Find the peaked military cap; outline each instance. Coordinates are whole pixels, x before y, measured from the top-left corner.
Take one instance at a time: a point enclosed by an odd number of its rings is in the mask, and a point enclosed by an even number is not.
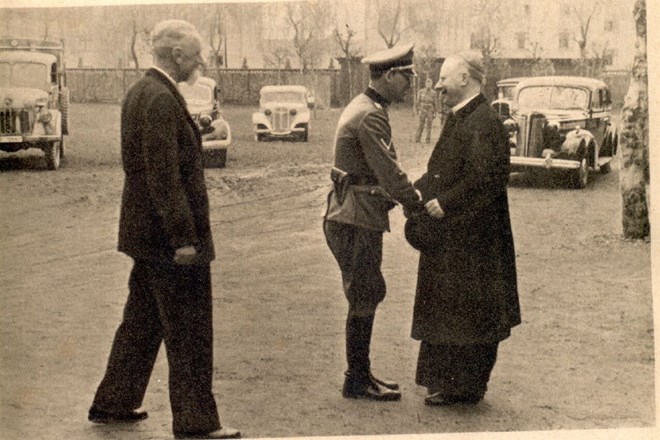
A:
[[[371,71],[386,71],[391,69],[404,70],[409,70],[414,74],[413,66],[414,44],[410,43],[405,45],[397,46],[374,53],[362,59],[362,63],[368,64]]]

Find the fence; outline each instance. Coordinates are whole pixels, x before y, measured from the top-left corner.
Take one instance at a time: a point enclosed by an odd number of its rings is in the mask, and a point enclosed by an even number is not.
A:
[[[221,89],[223,102],[240,105],[258,105],[260,87],[267,85],[280,85],[296,84],[305,86],[314,94],[317,105],[321,108],[339,105],[340,81],[340,74],[338,70],[327,69],[301,73],[295,70],[255,69],[206,69],[205,75],[215,79]],[[70,90],[72,102],[84,102],[120,103],[127,90],[143,75],[145,70],[125,69],[67,69],[67,82]]]
[[[348,63],[341,59],[341,70],[326,69],[302,73],[296,70],[254,69],[207,69],[205,75],[215,78],[221,90],[223,102],[230,104],[254,106],[258,105],[259,91],[262,86],[276,84],[297,84],[305,86],[314,93],[318,108],[339,107],[346,105],[353,96],[362,92],[368,82],[368,70],[356,60],[351,63],[351,75],[348,74]],[[68,69],[67,77],[72,102],[93,102],[120,103],[128,88],[144,74],[144,70],[124,69]],[[607,71],[598,76],[609,85],[615,105],[622,104],[629,85],[630,71]],[[493,72],[493,76],[488,78],[487,86],[484,91],[489,98],[495,99],[494,83],[501,78],[515,76],[527,76],[531,73],[512,62],[505,70]],[[568,68],[558,63],[556,74],[573,74]],[[432,78],[437,79],[438,64],[430,73]],[[420,78],[420,84],[416,84],[415,90],[422,86],[425,78]],[[408,104],[412,104],[413,92],[407,99]]]

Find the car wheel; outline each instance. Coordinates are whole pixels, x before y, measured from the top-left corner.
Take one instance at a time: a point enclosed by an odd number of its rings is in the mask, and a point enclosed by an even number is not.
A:
[[[611,167],[610,162],[607,162],[605,163],[599,167],[599,170],[601,174],[607,174],[611,171]]]
[[[204,168],[224,168],[226,165],[227,153],[227,149],[223,148],[224,149],[213,149],[204,151]]]
[[[298,138],[299,141],[304,142],[308,142],[309,134],[308,135],[309,128],[308,124],[304,124],[301,126],[303,129],[303,131],[299,133]]]
[[[589,166],[588,161],[586,156],[583,156],[580,161],[580,165],[578,169],[573,172],[572,179],[572,184],[573,188],[578,189],[583,189],[587,186],[588,182],[589,170]]]
[[[261,133],[259,133],[255,135],[255,140],[258,142],[262,142],[266,140],[266,135]]]
[[[47,169],[52,170],[56,170],[60,167],[61,151],[61,141],[51,142],[44,150]]]

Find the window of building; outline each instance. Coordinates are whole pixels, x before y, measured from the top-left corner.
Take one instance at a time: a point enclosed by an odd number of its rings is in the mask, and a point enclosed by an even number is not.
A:
[[[569,42],[570,36],[568,32],[561,32],[559,35],[559,48],[562,49],[568,49],[569,47]]]
[[[470,49],[480,49],[481,45],[481,41],[477,33],[471,33],[470,38]]]
[[[606,19],[604,25],[604,31],[609,32],[613,32],[615,27],[614,20],[612,19]]]
[[[526,43],[528,38],[528,34],[525,32],[521,32],[516,34],[517,46],[518,49],[525,49],[526,47]]]
[[[614,49],[605,49],[603,53],[603,65],[608,66],[612,65],[617,55],[617,51]]]

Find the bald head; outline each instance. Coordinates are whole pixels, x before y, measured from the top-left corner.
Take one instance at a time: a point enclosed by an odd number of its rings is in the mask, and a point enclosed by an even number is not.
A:
[[[484,70],[481,55],[476,52],[461,52],[449,56],[442,64],[440,74],[440,78],[436,86],[444,100],[446,104],[452,107],[472,96],[479,93],[484,79]]]
[[[483,57],[480,52],[474,51],[463,51],[449,56],[444,62],[450,61],[467,72],[469,76],[480,84],[483,84],[485,74],[485,70],[483,62]]]

